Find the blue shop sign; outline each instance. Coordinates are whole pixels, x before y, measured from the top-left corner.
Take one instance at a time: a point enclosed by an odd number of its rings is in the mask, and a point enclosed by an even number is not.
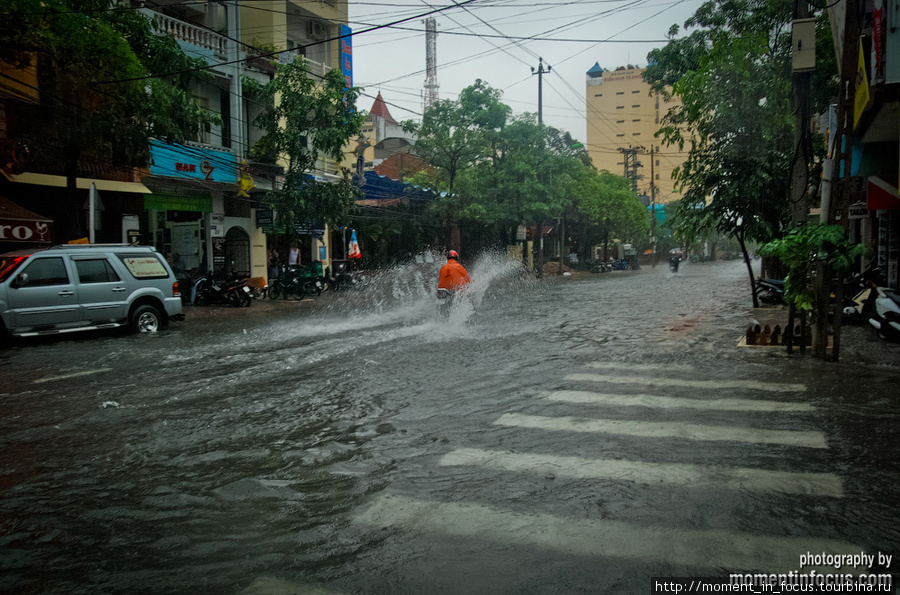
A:
[[[345,25],[340,24],[341,58],[341,69],[345,79],[345,86],[350,89],[353,85],[353,77],[352,73],[353,69],[352,44],[352,29]]]
[[[153,175],[232,184],[237,183],[239,168],[233,153],[199,148],[175,144],[169,144],[158,141],[151,141],[151,160],[150,174]]]

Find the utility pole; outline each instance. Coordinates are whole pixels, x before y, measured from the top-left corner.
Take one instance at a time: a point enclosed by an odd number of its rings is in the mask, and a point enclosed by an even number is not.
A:
[[[815,63],[815,21],[810,18],[809,5],[808,0],[794,0],[793,43],[794,58],[793,62],[792,85],[794,93],[795,123],[795,141],[794,161],[792,165],[792,222],[794,226],[806,225],[809,207],[808,189],[810,156],[808,151],[809,143],[810,109],[810,82]]]
[[[651,267],[655,268],[658,259],[657,252],[657,236],[655,211],[655,207],[657,188],[655,184],[655,174],[654,161],[655,153],[652,144],[649,153],[651,164],[651,181],[650,185],[651,195],[651,240],[652,246],[651,263]]]
[[[551,68],[548,64],[545,71],[541,56],[539,59],[539,65],[537,69],[531,67],[532,75],[538,74],[538,124],[542,124],[542,78],[543,74],[551,72]]]
[[[637,172],[638,167],[643,166],[637,159],[638,150],[644,147],[636,148],[629,147],[627,148],[619,148],[618,150],[623,153],[624,169],[624,178],[631,180],[632,191],[636,193],[638,192],[638,180],[642,177]]]

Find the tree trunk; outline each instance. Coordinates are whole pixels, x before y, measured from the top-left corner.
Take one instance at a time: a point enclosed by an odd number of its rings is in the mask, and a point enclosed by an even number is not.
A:
[[[758,308],[759,306],[757,294],[755,290],[755,281],[752,266],[743,236],[739,234],[737,237],[748,272],[751,283],[752,302],[754,308]]]

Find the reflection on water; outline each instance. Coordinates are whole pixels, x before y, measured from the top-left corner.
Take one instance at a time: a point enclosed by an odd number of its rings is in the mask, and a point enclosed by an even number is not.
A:
[[[867,375],[863,391],[855,369],[734,349],[746,316],[745,271],[740,263],[684,266],[677,276],[654,270],[539,281],[522,276],[519,265],[493,253],[471,262],[472,292],[445,321],[438,314],[435,292],[440,261],[436,255],[370,275],[364,291],[325,295],[303,316],[288,308],[238,318],[240,310],[223,311],[222,318],[185,324],[154,337],[110,336],[39,343],[0,353],[0,570],[0,593],[275,593],[297,587],[344,593],[494,593],[645,592],[648,577],[696,574],[696,568],[662,550],[642,560],[639,536],[651,534],[693,542],[689,536],[712,535],[730,547],[748,533],[787,547],[793,537],[849,543],[871,551],[897,551],[897,414],[890,406],[897,377],[888,370]],[[635,438],[615,428],[703,427],[727,437],[737,427],[772,433],[803,432],[824,436],[825,448],[670,437],[666,432]],[[582,535],[583,553],[555,547],[553,534],[536,535],[528,519]],[[583,537],[614,527],[637,551],[632,557]],[[373,504],[409,502],[389,513],[406,521],[372,526]],[[512,419],[542,419],[551,430],[496,423]],[[703,480],[703,488],[669,478],[687,468]],[[560,421],[603,429],[602,433],[561,431]],[[452,453],[479,453],[464,465],[441,463]],[[475,511],[484,518],[456,524],[451,511]],[[790,483],[791,473],[803,474],[818,490]],[[761,382],[803,389],[763,392]],[[551,394],[579,395],[582,400],[546,398]],[[766,490],[766,477],[779,478],[774,490]],[[742,490],[740,477],[754,480]]]

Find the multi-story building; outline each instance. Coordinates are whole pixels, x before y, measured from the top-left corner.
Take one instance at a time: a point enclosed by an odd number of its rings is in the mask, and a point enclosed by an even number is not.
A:
[[[64,192],[67,179],[55,172],[20,171],[15,163],[3,167],[5,195],[24,201],[22,205],[52,222],[53,235],[41,236],[58,243],[89,235],[99,242],[136,241],[154,246],[167,253],[177,252],[188,269],[195,267],[255,276],[266,276],[266,224],[272,215],[253,193],[278,188],[280,170],[279,163],[259,163],[250,158],[250,149],[263,134],[252,124],[261,107],[243,98],[242,77],[252,77],[264,84],[276,73],[271,60],[292,61],[297,54],[307,57],[313,77],[323,75],[332,68],[340,68],[352,87],[352,57],[345,0],[324,0],[314,3],[286,1],[258,2],[186,3],[175,0],[163,0],[149,4],[134,0],[133,7],[155,21],[161,34],[170,34],[187,55],[205,60],[210,76],[192,88],[194,99],[203,108],[221,116],[222,123],[179,145],[152,141],[149,169],[118,172],[108,168],[79,166],[77,187],[87,201],[92,182],[98,193],[96,223],[87,226],[80,197],[77,205]],[[36,102],[36,78],[27,70],[19,72],[25,92],[0,93],[0,120],[13,121],[21,111],[17,106]],[[304,240],[309,252],[306,261],[328,254],[326,233]],[[16,139],[9,134],[16,126],[4,126],[0,145],[3,155],[15,155]],[[323,159],[317,165],[316,178],[326,179],[336,173],[337,165]],[[247,196],[242,182],[251,180],[255,187]],[[271,56],[253,58],[261,50]]]
[[[896,291],[900,286],[900,188],[898,184],[898,156],[900,152],[900,30],[896,25],[900,7],[900,0],[877,0],[870,2],[848,1],[828,5],[838,66],[841,70],[841,88],[850,90],[835,107],[830,127],[833,150],[826,162],[823,190],[821,221],[846,223],[849,227],[851,239],[873,247],[874,263],[884,269],[886,285]]]
[[[673,170],[685,161],[687,153],[663,144],[654,134],[659,130],[661,120],[673,104],[654,92],[642,77],[644,69],[628,66],[606,71],[596,63],[587,73],[586,82],[587,134],[587,150],[596,168],[630,178],[637,193],[655,198],[657,203],[663,204],[680,198],[671,176]]]

